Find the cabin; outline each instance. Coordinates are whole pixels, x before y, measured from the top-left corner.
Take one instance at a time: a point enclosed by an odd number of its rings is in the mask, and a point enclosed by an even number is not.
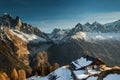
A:
[[[98,67],[101,65],[105,65],[105,63],[101,60],[99,58],[95,58],[91,56],[87,55],[83,55],[82,57],[74,61],[70,64],[73,69],[76,70],[85,69],[87,67],[97,68]]]

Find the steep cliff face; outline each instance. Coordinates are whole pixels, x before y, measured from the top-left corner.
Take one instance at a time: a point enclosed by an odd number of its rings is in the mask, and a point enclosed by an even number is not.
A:
[[[13,45],[14,46],[10,48],[13,48],[18,58],[22,61],[24,61],[22,62],[26,65],[29,65],[29,57],[28,59],[29,50],[27,48],[27,43],[13,33],[12,32],[9,28],[4,28],[3,33],[5,34],[3,35],[7,35],[6,36]]]
[[[19,58],[16,52],[17,51],[17,47],[14,45],[15,44],[11,42],[8,37],[4,34],[3,36],[3,33],[0,37],[0,64],[1,62],[0,67],[0,71],[6,72],[10,77],[11,72],[13,68],[20,69],[24,69],[26,71],[31,70],[29,66],[28,65],[24,65],[27,63],[22,63],[24,62],[20,59]]]
[[[15,20],[14,27],[15,25],[15,29],[18,29],[16,30],[20,31],[22,24],[22,23],[19,17],[17,16]]]

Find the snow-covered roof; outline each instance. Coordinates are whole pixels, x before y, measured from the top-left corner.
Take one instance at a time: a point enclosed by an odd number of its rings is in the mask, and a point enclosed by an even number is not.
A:
[[[88,55],[83,55],[81,58],[74,61],[73,60],[71,64],[72,68],[78,70],[76,69],[81,69],[85,67],[93,64],[94,65],[100,65],[105,63],[100,60],[100,59],[92,57]]]
[[[89,65],[95,61],[96,59],[96,58],[86,55],[82,56],[81,58],[71,62],[73,63],[71,64],[74,69],[79,69]]]

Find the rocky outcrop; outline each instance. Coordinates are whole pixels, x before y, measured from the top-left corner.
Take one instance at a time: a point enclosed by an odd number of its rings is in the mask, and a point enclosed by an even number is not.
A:
[[[120,75],[120,67],[118,68],[110,68],[112,69],[102,71],[98,76],[99,76],[98,79],[98,80],[102,80],[106,77],[111,74],[116,74]]]
[[[83,30],[82,24],[78,23],[75,27],[71,29],[69,35],[71,34],[72,35],[80,31],[84,31]]]
[[[11,42],[13,50],[14,50],[17,56],[20,60],[24,62],[25,65],[29,65],[29,61],[28,56],[29,52],[27,48],[27,43],[14,34],[11,32],[9,28],[4,28],[3,32],[7,39]]]
[[[9,77],[11,72],[12,72],[13,68],[18,69],[24,69],[27,73],[27,71],[31,71],[31,69],[28,65],[29,61],[26,59],[28,59],[28,57],[26,58],[22,56],[27,54],[25,49],[23,49],[26,48],[24,43],[24,41],[23,41],[16,36],[12,34],[9,30],[6,29],[6,30],[1,33],[0,38],[0,64],[1,62],[0,67],[0,71],[6,72]],[[24,48],[19,48],[23,46]],[[26,64],[25,60],[27,60],[27,62]],[[18,41],[19,43],[16,42]],[[20,45],[18,44],[21,43]],[[23,50],[24,52],[21,51]]]
[[[15,28],[16,29],[19,31],[20,31],[22,24],[22,23],[19,17],[17,16],[15,20],[15,26],[14,24]]]
[[[14,17],[11,17],[13,16],[7,13],[6,13],[2,16],[0,16],[0,29],[6,26],[10,28],[11,29],[15,29],[24,33],[30,34],[34,34],[41,37],[46,39],[49,40],[49,39],[46,33],[43,32],[36,27],[33,27],[32,25],[25,23],[21,22],[23,21],[17,16],[14,20]]]

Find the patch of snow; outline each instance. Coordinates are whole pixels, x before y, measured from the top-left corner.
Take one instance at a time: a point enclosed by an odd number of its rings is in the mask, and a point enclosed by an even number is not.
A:
[[[57,75],[57,76],[56,80],[73,80],[72,76],[71,75],[71,71],[69,69],[62,67],[56,70],[52,73],[51,74]]]
[[[72,36],[73,39],[81,39],[87,41],[88,40],[87,36],[85,32],[79,32]]]
[[[50,80],[48,79],[52,76],[56,76],[55,79],[56,80],[73,80],[72,76],[71,71],[63,66],[64,67],[59,68],[48,75],[44,77],[37,76],[39,77],[35,76],[31,77],[26,80]]]
[[[99,74],[101,71],[91,70],[93,69],[87,71],[85,70],[81,70],[73,71],[73,72],[76,76],[77,78],[81,80],[81,79],[85,79],[89,77],[91,75]],[[92,79],[95,80],[97,79]],[[89,79],[91,80],[91,78]],[[87,80],[89,80],[88,78]]]
[[[78,71],[73,71],[77,78],[81,80],[81,79],[85,79],[90,75],[86,74],[86,71],[84,70],[76,70]]]
[[[47,77],[43,77],[37,76],[33,76],[27,79],[28,80],[48,80]]]
[[[120,75],[116,74],[111,74],[109,75],[102,80],[120,80]]]
[[[87,73],[94,74],[98,74],[102,71],[99,70],[99,71],[92,69],[87,71],[89,72]]]
[[[71,37],[72,38],[77,40],[81,39],[89,42],[99,41],[104,40],[116,40],[120,41],[120,35],[119,37],[120,33],[99,33],[101,32],[97,33],[85,32],[77,32],[76,34]]]
[[[9,30],[23,40],[27,42],[30,42],[31,41],[35,43],[42,42],[46,42],[47,40],[43,38],[39,37],[34,34],[28,34],[15,30]]]

